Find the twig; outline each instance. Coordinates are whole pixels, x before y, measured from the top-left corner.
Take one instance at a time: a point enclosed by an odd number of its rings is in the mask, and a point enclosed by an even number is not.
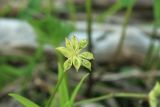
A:
[[[108,74],[103,75],[100,80],[103,81],[117,81],[122,79],[137,78],[145,78],[150,76],[154,76],[153,75],[157,77],[160,77],[160,72],[158,71],[154,73],[152,72],[145,72],[137,71],[133,71],[129,73],[122,73]]]
[[[86,100],[78,101],[80,102],[75,103],[76,106],[79,105],[87,103],[90,103],[99,101],[111,98],[115,97],[128,98],[134,98],[143,99],[147,99],[148,97],[148,95],[147,94],[135,93],[112,93],[110,94],[109,94],[102,96],[90,99]]]

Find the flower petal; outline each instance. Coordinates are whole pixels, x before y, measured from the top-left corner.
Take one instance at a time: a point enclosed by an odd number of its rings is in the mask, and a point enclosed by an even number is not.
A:
[[[80,57],[90,60],[95,58],[94,57],[92,53],[88,52],[82,52],[84,53],[80,54]]]
[[[60,52],[66,57],[69,58],[71,55],[69,49],[62,47],[58,47],[60,48],[55,48]]]
[[[73,47],[73,49],[77,50],[79,48],[79,44],[78,40],[76,36],[73,36],[71,40],[71,43]]]
[[[85,48],[88,44],[88,41],[85,39],[81,40],[80,39],[79,46],[80,50],[81,49]]]
[[[78,71],[81,65],[81,59],[77,57],[73,57],[73,64],[77,71]]]
[[[66,47],[70,49],[71,47],[72,49],[72,45],[70,40],[66,38],[65,37]]]
[[[69,59],[67,59],[64,63],[64,71],[66,71],[70,69],[72,65],[72,61],[70,57]]]
[[[88,60],[84,59],[82,59],[82,66],[83,66],[91,71],[91,64]]]

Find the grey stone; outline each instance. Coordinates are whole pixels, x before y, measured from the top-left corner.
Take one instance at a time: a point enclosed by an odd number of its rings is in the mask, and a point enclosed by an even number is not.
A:
[[[94,27],[94,24],[93,26],[93,30],[94,28],[92,35],[93,51],[95,55],[95,60],[99,62],[109,62],[113,60],[114,60],[115,55],[119,42],[121,34],[121,31],[122,29],[120,25],[114,26],[109,25],[105,27],[106,31],[105,29],[98,25],[96,25],[100,27]],[[144,59],[147,53],[150,45],[150,41],[151,41],[148,35],[143,32],[139,29],[135,27],[131,26],[130,25],[127,29],[126,35],[123,47],[121,56],[120,57],[125,60],[127,59],[131,60],[136,61],[141,64]],[[73,34],[75,35],[80,39],[87,39],[87,35],[84,29],[83,24],[82,26],[78,26],[79,30],[81,28],[84,30],[73,32],[71,35],[70,33],[70,38]],[[158,39],[157,41],[155,41],[153,42],[157,45],[155,46],[160,46]],[[95,29],[98,28],[98,30]]]
[[[97,103],[88,103],[90,104],[85,104],[79,107],[106,107],[102,105]]]
[[[9,46],[13,47],[20,46],[36,46],[36,35],[33,29],[26,21],[14,19],[0,19],[0,46]]]
[[[31,25],[27,22],[23,20],[13,19],[2,19],[1,17],[0,22],[0,52],[5,52],[3,51],[11,50],[15,48],[24,48],[22,47],[29,48],[35,48],[37,46],[36,35],[36,34],[33,29]]]

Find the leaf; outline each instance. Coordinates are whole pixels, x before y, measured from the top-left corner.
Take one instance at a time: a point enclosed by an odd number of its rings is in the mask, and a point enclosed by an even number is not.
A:
[[[60,52],[66,57],[69,58],[71,56],[70,52],[67,48],[61,47],[57,47],[59,48],[55,48]]]
[[[160,26],[160,0],[154,0],[154,16],[156,24],[156,25]]]
[[[80,89],[85,79],[88,77],[89,73],[85,74],[87,75],[84,75],[74,90],[71,96],[70,102],[71,106],[72,107],[77,94],[78,94],[78,92]]]
[[[59,105],[59,107],[66,107],[65,105],[66,101],[70,100],[69,99],[69,95],[68,84],[66,83],[68,83],[67,79],[67,75],[64,75],[64,72],[63,66],[62,62],[59,62],[58,65],[58,77],[59,81],[61,77],[63,74],[64,76],[62,81],[59,87],[57,92],[59,97],[58,99],[54,99],[51,101],[54,102],[52,101],[55,100],[54,104],[57,103],[57,100],[60,100],[58,101]],[[58,107],[58,106],[54,105],[53,107]]]
[[[150,107],[157,107],[158,103],[158,97],[160,97],[160,84],[157,82],[156,84],[149,94],[149,99]]]
[[[81,49],[85,48],[88,44],[87,40],[85,39],[81,40],[80,39],[79,46],[80,50]]]
[[[76,36],[73,36],[71,40],[71,43],[73,47],[73,49],[77,50],[79,48],[79,44],[78,40]]]
[[[81,65],[81,61],[80,58],[74,57],[73,58],[73,64],[77,71],[78,71]]]
[[[71,105],[71,101],[69,99],[64,105],[64,107],[73,107]]]
[[[83,58],[90,60],[95,58],[94,57],[92,53],[88,52],[83,52],[80,56]]]
[[[64,71],[66,71],[70,69],[72,65],[72,59],[70,58],[68,59],[64,62]]]
[[[120,3],[122,7],[126,7],[131,5],[135,3],[136,0],[119,0],[118,2]]]
[[[122,8],[121,4],[119,2],[118,0],[117,3],[113,4],[112,6],[108,8],[103,12],[101,12],[103,13],[98,16],[98,21],[103,22],[107,19],[108,19],[108,16],[110,16],[114,14]]]
[[[91,64],[88,60],[84,59],[82,59],[82,66],[83,66],[91,71]]]
[[[26,107],[41,107],[28,99],[19,95],[11,93],[11,94],[8,95],[12,97],[15,99],[19,102]]]

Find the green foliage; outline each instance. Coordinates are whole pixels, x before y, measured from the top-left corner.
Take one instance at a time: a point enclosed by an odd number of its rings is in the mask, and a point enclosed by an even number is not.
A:
[[[40,7],[41,1],[42,0],[29,0],[29,2],[27,8],[24,9],[20,11],[19,16],[20,18],[27,19],[32,19],[33,15],[38,14],[39,14],[41,10],[41,5]]]
[[[83,83],[86,79],[88,77],[89,73],[85,75],[84,75],[80,81],[79,84],[78,83],[74,90],[72,94],[70,99],[70,103],[69,104],[71,105],[67,107],[73,107],[74,102],[77,95]]]
[[[0,69],[1,70],[0,73],[1,77],[0,78],[0,90],[4,88],[5,86],[14,82],[17,78],[21,78],[25,77],[26,78],[30,78],[32,74],[33,68],[34,68],[36,63],[36,58],[38,57],[34,57],[37,55],[32,55],[34,56],[4,56],[0,58],[0,66],[1,64]],[[11,62],[14,61],[22,62],[24,63],[23,67],[16,67],[11,64],[7,63],[10,62]]]
[[[37,20],[35,19],[30,20],[30,22],[33,26],[37,32],[38,36],[38,39],[40,43],[47,43],[51,44],[55,46],[58,46],[64,39],[66,37],[73,31],[73,29],[72,25],[66,22],[61,21],[55,18],[55,17],[48,16],[42,19]]]
[[[6,6],[2,9],[1,8],[0,15],[0,16],[4,16],[11,12],[12,10],[10,6],[8,5]]]
[[[78,70],[81,64],[81,59],[83,59],[87,57],[90,59],[93,59],[93,55],[92,54],[88,52],[83,54],[83,58],[79,59],[81,58],[78,56],[80,51],[81,51],[80,47],[85,47],[87,43],[87,42],[83,42],[86,40],[84,40],[81,42],[80,43],[74,35],[71,40],[67,39],[66,40],[66,48],[62,47],[56,48],[67,58],[69,59],[63,63],[65,64],[59,63],[58,66],[58,81],[50,98],[49,99],[47,104],[46,107],[57,107],[55,106],[60,105],[62,107],[73,107],[75,98],[82,85],[84,81],[87,77],[89,74],[84,75],[80,82],[79,83],[71,94],[71,96],[69,96],[68,86],[67,81],[67,75],[65,71],[66,71],[70,68],[72,64],[75,66],[76,70]],[[55,98],[55,96],[58,92],[59,93],[58,100],[59,98],[58,103],[60,104],[57,104],[57,98]],[[59,60],[61,61],[61,57]],[[82,43],[82,46],[79,45],[81,45]],[[73,59],[76,58],[78,59]],[[86,60],[89,62],[87,59]],[[84,44],[85,43],[85,46]]]
[[[43,43],[48,43],[52,45],[57,46],[63,41],[65,37],[69,35],[69,33],[73,31],[73,26],[70,24],[66,22],[64,22],[58,19],[54,16],[53,16],[51,11],[52,11],[51,3],[49,2],[53,2],[52,0],[48,0],[46,1],[48,4],[49,5],[47,9],[43,9],[41,5],[42,5],[42,0],[30,0],[27,8],[21,11],[19,15],[20,18],[27,19],[32,25],[36,31],[36,32],[38,35],[37,40],[38,38],[39,43],[45,44]],[[38,17],[38,19],[35,18]]]
[[[159,68],[159,60],[156,60],[158,55],[159,55],[160,47],[155,45],[154,43],[154,39],[152,38],[156,38],[154,37],[158,36],[157,33],[158,29],[160,26],[160,9],[159,4],[160,6],[160,1],[158,0],[154,0],[153,5],[153,14],[154,18],[153,29],[152,33],[151,38],[152,39],[149,47],[148,52],[146,56],[145,62],[144,64],[144,68],[147,69],[151,69],[154,65],[154,67]]]
[[[83,76],[79,83],[77,84],[75,88],[71,94],[71,96],[69,96],[68,87],[66,81],[67,81],[65,77],[67,75],[62,75],[65,73],[63,72],[60,73],[59,71],[60,78],[58,79],[63,81],[58,81],[57,86],[60,82],[60,85],[58,87],[58,92],[56,89],[54,93],[58,93],[59,91],[59,98],[58,102],[59,101],[58,103],[60,103],[60,107],[73,107],[75,99],[83,83],[86,79],[88,77],[89,73]],[[56,100],[53,96],[51,101],[50,99],[51,103],[48,105],[47,106],[47,107],[51,107],[51,105],[53,105],[52,107],[57,107],[54,105],[58,105],[56,104],[57,98]],[[59,68],[59,70],[62,70],[62,68]],[[59,63],[59,67],[61,66]],[[61,79],[62,77],[63,79],[63,80]]]
[[[154,16],[156,24],[156,25],[160,26],[160,0],[154,0]]]
[[[106,17],[107,19],[109,15],[110,16],[114,14],[120,10],[124,8],[128,8],[126,7],[130,6],[136,2],[136,0],[116,0],[118,1],[114,4],[108,9],[101,14],[98,18],[99,21],[105,21],[106,19]]]
[[[75,22],[76,20],[76,8],[74,4],[74,0],[67,0],[67,8],[69,11],[70,16],[72,21]]]
[[[9,96],[13,97],[15,99],[19,102],[26,107],[40,107],[38,105],[26,98],[16,94],[9,94]]]
[[[159,102],[158,97],[160,97],[160,83],[157,82],[153,89],[150,91],[149,95],[149,99],[150,107],[158,107],[158,100]]]
[[[66,39],[66,48],[64,47],[60,47],[56,49],[63,54],[67,59],[64,64],[64,70],[66,71],[71,68],[72,64],[73,64],[77,71],[78,71],[81,65],[82,65],[88,69],[91,70],[91,63],[87,60],[91,60],[94,59],[93,54],[89,52],[85,52],[81,53],[82,49],[86,47],[88,43],[84,40],[78,41],[76,37],[74,35],[71,40]]]
[[[69,94],[68,85],[67,81],[68,83],[67,78],[67,73],[64,77],[64,78],[60,86],[59,87],[58,94],[59,92],[59,101],[60,107],[65,107],[65,103],[69,100]],[[58,74],[59,72],[58,78],[61,79],[59,78],[63,75],[64,71],[63,68],[63,64],[61,63],[59,63],[58,66]]]
[[[118,0],[119,4],[123,7],[127,7],[133,4],[135,4],[133,3],[137,0]]]

